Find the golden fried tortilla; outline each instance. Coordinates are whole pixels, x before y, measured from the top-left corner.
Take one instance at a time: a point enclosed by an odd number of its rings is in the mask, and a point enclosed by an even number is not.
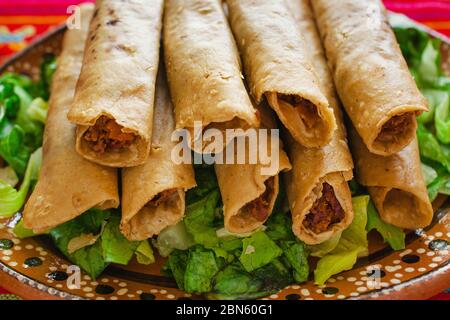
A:
[[[76,147],[78,152],[87,159],[106,166],[117,167],[130,167],[145,163],[150,151],[153,119],[153,109],[156,77],[158,68],[163,6],[163,0],[130,0],[126,2],[107,0],[98,0],[93,18],[90,25],[82,69],[76,90],[75,97],[68,115],[69,120],[78,126]]]
[[[199,140],[199,135],[209,129],[216,129],[224,133],[226,129],[245,129],[259,126],[259,119],[247,93],[244,83],[239,56],[235,43],[219,0],[167,0],[165,6],[164,29],[164,39],[165,61],[171,94],[175,109],[176,129],[186,129],[190,132],[191,148],[200,153],[205,152],[205,148],[209,145],[208,141],[201,141],[197,146],[193,143]],[[199,122],[199,132],[194,132],[195,122]],[[220,153],[228,141],[225,142],[215,153]]]
[[[417,125],[415,117],[422,112],[427,110],[427,102],[418,89],[409,71],[393,32],[388,23],[385,10],[380,0],[316,0],[311,1],[339,95],[354,126],[369,150],[373,153],[385,156],[389,156],[403,149],[414,139]]]
[[[276,112],[281,121],[296,141],[307,147],[319,147],[327,144],[330,140],[336,125],[332,110],[326,97],[320,87],[319,80],[308,54],[310,44],[303,40],[284,0],[227,0],[230,22],[237,43],[242,56],[248,82],[251,91],[258,104],[265,95],[269,104]]]
[[[62,46],[62,51],[57,63],[58,67],[53,77],[49,107],[44,136],[42,165],[38,182],[33,192],[25,206],[23,214],[25,227],[31,229],[35,232],[42,232],[73,219],[92,208],[105,209],[118,207],[119,203],[117,170],[113,168],[107,168],[91,162],[80,156],[75,150],[75,126],[67,120],[67,113],[74,96],[75,88],[82,64],[85,38],[87,38],[89,22],[94,10],[92,4],[81,5],[81,29],[66,30]]]
[[[308,46],[308,54],[320,80],[319,84],[333,109],[337,124],[337,128],[328,144],[319,148],[307,148],[296,142],[288,135],[286,142],[293,169],[285,175],[287,193],[292,215],[294,234],[304,242],[311,245],[323,242],[338,234],[350,225],[353,219],[353,213],[351,197],[348,181],[352,179],[353,161],[348,147],[345,128],[342,117],[341,106],[336,94],[332,78],[308,0],[286,0],[289,10],[296,21],[297,27]]]

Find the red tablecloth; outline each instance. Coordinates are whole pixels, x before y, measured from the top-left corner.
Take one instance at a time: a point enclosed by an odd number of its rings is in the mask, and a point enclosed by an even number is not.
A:
[[[68,15],[68,6],[92,0],[24,0],[18,1],[4,0],[0,0],[0,63],[9,55],[22,49],[31,41],[48,30],[65,21]],[[389,10],[405,14],[414,19],[450,37],[450,0],[384,0],[385,5]],[[438,300],[450,300],[450,293],[443,293],[434,298]],[[11,298],[4,289],[0,288],[0,299]]]

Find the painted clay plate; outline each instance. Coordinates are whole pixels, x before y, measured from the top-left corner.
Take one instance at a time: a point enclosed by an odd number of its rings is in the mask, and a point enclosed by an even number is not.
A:
[[[444,198],[440,198],[434,203],[435,215],[432,225],[426,229],[413,232],[407,235],[406,249],[400,252],[395,252],[385,245],[377,235],[369,234],[370,246],[370,255],[366,258],[360,259],[355,267],[350,271],[342,273],[328,280],[325,286],[317,286],[310,282],[300,285],[291,285],[280,292],[264,299],[274,300],[359,299],[426,299],[450,287],[450,201]],[[162,258],[157,258],[157,263],[149,267],[133,262],[127,267],[112,265],[95,281],[85,274],[81,274],[81,287],[74,289],[68,286],[67,278],[71,275],[70,263],[58,252],[48,239],[41,237],[21,240],[16,238],[5,225],[6,221],[0,219],[0,286],[26,299],[82,299],[113,300],[196,299],[202,297],[194,297],[177,289],[174,281],[161,275],[160,269],[164,262]],[[0,70],[0,74],[5,71],[21,72],[37,77],[44,53],[58,54],[64,29],[61,27],[48,34],[8,61]],[[450,41],[444,40],[442,47],[444,68],[450,72]]]

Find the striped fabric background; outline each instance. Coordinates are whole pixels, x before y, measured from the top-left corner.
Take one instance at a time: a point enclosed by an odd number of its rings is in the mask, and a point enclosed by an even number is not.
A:
[[[11,0],[0,0],[0,63],[9,55],[22,49],[31,41],[40,35],[57,25],[64,22],[68,15],[67,8],[71,5],[92,0],[21,0],[17,1]],[[416,20],[436,30],[441,33],[450,37],[450,0],[384,0],[386,7],[392,11],[405,14],[411,18]],[[0,283],[0,300],[5,299],[11,299],[15,297],[9,294],[2,288]],[[445,300],[449,299],[449,294],[444,293],[433,298],[437,300]]]

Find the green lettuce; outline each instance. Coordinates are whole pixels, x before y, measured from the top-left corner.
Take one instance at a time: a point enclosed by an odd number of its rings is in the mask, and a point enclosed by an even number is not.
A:
[[[366,229],[367,221],[367,213],[370,196],[359,196],[352,199],[354,215],[353,221],[347,229],[343,231],[337,247],[327,255],[320,259],[314,272],[315,284],[322,285],[332,276],[346,270],[350,270],[356,262],[358,257],[364,256],[368,254],[368,245]]]
[[[40,147],[31,155],[25,174],[25,176],[18,190],[14,189],[12,186],[5,182],[0,180],[0,217],[10,217],[22,208],[26,199],[28,193],[33,184],[37,179],[38,177],[42,159],[42,151]]]
[[[220,195],[218,190],[214,190],[202,199],[187,206],[184,221],[187,230],[192,236],[196,244],[201,244],[208,248],[212,248],[217,246],[219,242],[214,225],[215,215],[215,211],[219,202]]]
[[[111,211],[107,210],[104,211],[100,210],[92,209],[72,220],[58,226],[49,231],[49,234],[58,249],[67,257],[90,275],[94,279],[98,277],[108,265],[108,264],[103,257],[103,252],[101,240],[96,242],[94,245],[82,248],[70,254],[68,250],[68,245],[71,239],[78,237],[84,234],[98,234],[101,230],[102,225],[111,215]]]
[[[257,232],[250,237],[243,239],[243,249],[241,255],[239,259],[243,266],[246,271],[250,272],[263,266],[269,263],[274,259],[278,257],[283,253],[280,247],[271,239],[263,232]]]
[[[49,234],[57,247],[69,260],[76,264],[93,278],[97,278],[110,263],[127,264],[133,256],[140,243],[129,241],[119,231],[120,215],[112,210],[102,210],[92,209],[73,219],[50,230]],[[94,244],[79,249],[73,252],[69,253],[69,244],[72,239],[88,234],[101,235]]]
[[[435,117],[435,121],[436,135],[437,139],[441,142],[445,144],[450,144],[450,109],[449,96],[449,92],[442,92],[442,97],[439,102],[440,103],[436,106]]]
[[[22,218],[14,227],[13,230],[14,235],[20,239],[23,239],[36,236],[37,234],[33,232],[33,231],[29,229],[24,227],[23,220]]]
[[[369,233],[372,230],[377,230],[383,238],[385,242],[389,243],[392,249],[397,250],[401,250],[405,248],[405,234],[402,229],[399,228],[385,222],[381,219],[372,201],[370,201],[368,207],[367,211],[367,215],[368,219],[366,228]]]
[[[418,125],[417,135],[419,143],[419,146],[421,157],[434,161],[440,164],[446,168],[450,173],[450,158],[446,155],[445,151],[440,144],[434,135],[426,127],[421,124]]]
[[[212,289],[211,279],[218,273],[221,267],[220,259],[217,259],[213,251],[200,247],[202,246],[197,246],[189,251],[184,278],[184,290],[189,293],[196,293],[198,294],[210,292]]]
[[[45,124],[47,116],[48,108],[48,103],[40,97],[33,99],[27,111],[28,116],[32,119],[41,123]]]
[[[434,168],[423,163],[421,165],[422,169],[422,173],[425,181],[425,184],[428,186],[435,181],[438,176],[437,172]]]
[[[24,175],[31,152],[30,148],[25,145],[24,144],[25,133],[20,126],[14,125],[0,134],[0,157],[4,159],[14,170],[19,177],[23,177]]]
[[[336,248],[339,243],[342,233],[337,233],[331,238],[326,241],[316,245],[312,245],[308,246],[311,256],[322,258],[331,252]]]
[[[139,245],[139,242],[135,241],[130,241],[126,239],[120,231],[120,215],[111,215],[105,227],[101,236],[101,245],[103,252],[103,258],[106,263],[115,263],[125,265],[131,260],[135,252]]]
[[[206,296],[210,299],[221,300],[231,300],[254,299],[260,298],[275,293],[292,283],[293,279],[289,271],[279,260],[275,259],[269,264],[250,273],[246,271],[242,264],[236,261],[226,267],[217,274],[213,281],[214,285],[212,291]]]
[[[189,251],[175,250],[170,255],[167,263],[172,275],[176,282],[178,286],[181,290],[185,290],[184,287],[185,275],[187,264],[189,253]]]
[[[157,249],[159,253],[162,257],[168,257],[172,251],[177,250],[187,250],[195,244],[193,237],[187,232],[185,224],[183,220],[175,225],[169,227],[165,229],[160,233],[155,241],[153,241],[153,244]]]
[[[306,246],[304,243],[297,240],[298,241],[282,241],[279,243],[281,248],[283,252],[283,256],[293,271],[293,276],[294,280],[298,283],[302,283],[308,280],[309,272],[308,254]]]
[[[141,241],[135,252],[138,263],[145,265],[149,265],[154,263],[155,261],[153,250],[148,240],[143,240],[145,241]]]

